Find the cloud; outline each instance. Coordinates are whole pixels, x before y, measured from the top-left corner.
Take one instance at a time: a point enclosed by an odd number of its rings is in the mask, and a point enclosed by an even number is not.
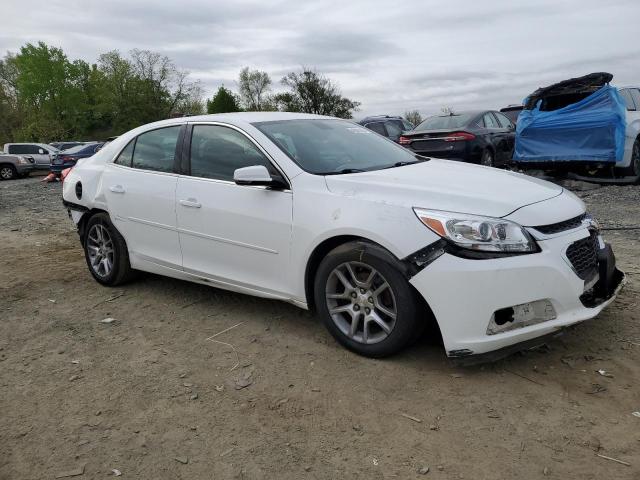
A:
[[[433,0],[407,0],[399,4],[378,0],[324,0],[320,2],[236,0],[232,2],[216,0],[189,0],[181,2],[159,2],[155,0],[67,0],[24,0],[3,5],[3,27],[0,36],[0,52],[14,51],[27,42],[43,41],[63,48],[70,57],[95,62],[99,54],[116,48],[124,53],[134,48],[155,50],[170,56],[179,67],[189,70],[204,83],[209,96],[222,83],[234,89],[238,71],[245,65],[269,72],[277,91],[283,74],[304,66],[318,69],[340,84],[344,94],[362,103],[360,115],[379,113],[397,114],[417,107],[425,116],[447,105],[458,109],[495,108],[519,101],[539,86],[593,71],[608,71],[614,74],[614,83],[640,83],[640,49],[635,47],[640,6],[637,0],[581,0],[522,2],[499,0],[488,2],[461,0],[452,5]]]

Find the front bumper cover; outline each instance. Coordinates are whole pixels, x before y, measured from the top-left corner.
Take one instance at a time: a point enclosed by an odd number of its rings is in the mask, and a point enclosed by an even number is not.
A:
[[[590,231],[586,228],[538,241],[540,252],[532,254],[479,260],[459,257],[443,249],[436,248],[422,259],[426,264],[408,280],[424,298],[437,320],[448,357],[457,358],[488,354],[485,361],[506,356],[513,352],[541,344],[540,337],[554,334],[571,325],[593,318],[614,299],[624,282],[624,274],[615,268],[615,261],[609,247],[605,269],[601,269],[599,282],[591,286],[577,276],[565,254],[569,245],[588,236]],[[540,300],[549,300],[557,315],[553,319],[487,336],[487,326],[497,310]],[[584,295],[591,289],[594,293],[591,303],[586,303]],[[600,288],[606,282],[605,289]]]

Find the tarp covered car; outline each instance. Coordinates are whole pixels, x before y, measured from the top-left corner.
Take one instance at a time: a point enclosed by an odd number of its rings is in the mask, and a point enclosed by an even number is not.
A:
[[[593,73],[582,77],[571,79],[546,87],[538,89],[525,100],[524,108],[517,122],[514,160],[524,166],[546,167],[553,163],[569,162],[590,163],[613,165],[623,160],[625,144],[626,110],[624,102],[616,88],[608,85],[613,77],[610,73]]]

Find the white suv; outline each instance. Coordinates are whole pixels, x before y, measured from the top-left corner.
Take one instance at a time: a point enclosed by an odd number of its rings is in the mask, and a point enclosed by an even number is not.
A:
[[[63,198],[79,231],[89,271],[100,284],[115,285],[129,279],[133,268],[257,296],[287,301],[304,308],[314,308],[337,341],[360,354],[377,357],[393,354],[419,335],[429,320],[437,321],[448,356],[472,362],[493,351],[494,356],[542,342],[541,337],[597,315],[614,297],[623,282],[623,274],[616,269],[611,247],[603,242],[596,222],[586,214],[584,205],[576,196],[556,185],[518,174],[486,167],[422,157],[353,122],[315,115],[258,112],[201,116],[166,120],[138,128],[121,136],[72,170],[63,184]]]

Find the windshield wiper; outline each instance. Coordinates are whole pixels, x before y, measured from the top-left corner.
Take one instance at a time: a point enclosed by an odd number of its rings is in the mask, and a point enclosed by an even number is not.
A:
[[[417,159],[413,161],[403,161],[397,162],[392,165],[383,168],[386,169],[398,167],[424,162],[428,160],[429,160],[429,158],[416,156]]]
[[[365,170],[356,168],[348,168],[337,171],[325,172],[323,172],[319,175],[337,175],[341,174],[358,173],[365,172]]]

